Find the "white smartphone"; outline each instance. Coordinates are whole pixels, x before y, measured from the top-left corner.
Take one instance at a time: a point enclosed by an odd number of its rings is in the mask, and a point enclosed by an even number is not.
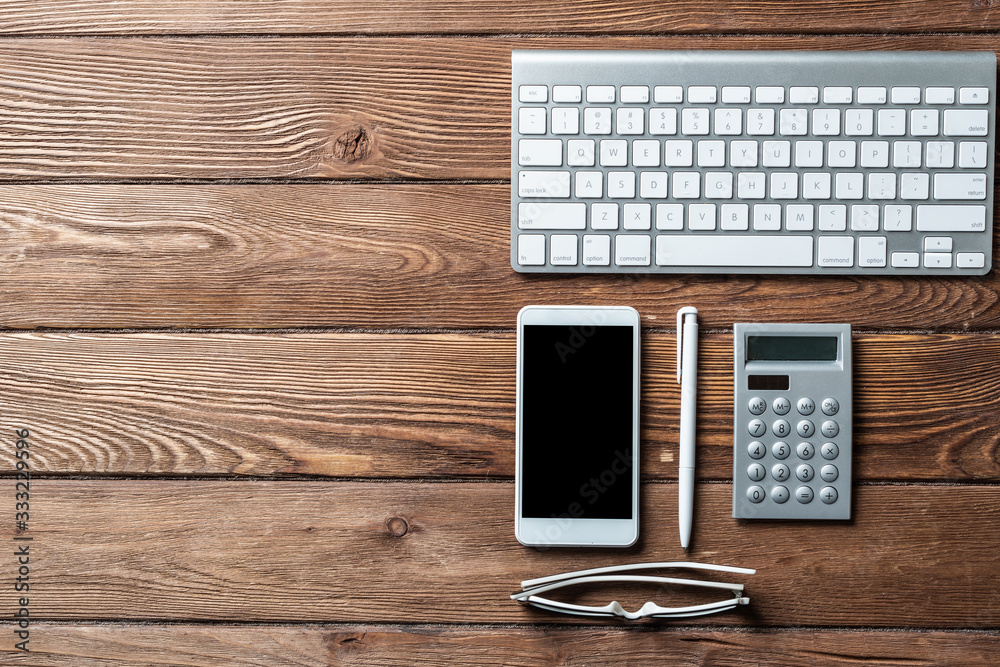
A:
[[[516,407],[515,534],[518,541],[527,546],[590,546],[627,547],[638,540],[639,512],[639,434],[640,316],[634,308],[622,307],[528,306],[519,311],[517,325],[517,386]]]

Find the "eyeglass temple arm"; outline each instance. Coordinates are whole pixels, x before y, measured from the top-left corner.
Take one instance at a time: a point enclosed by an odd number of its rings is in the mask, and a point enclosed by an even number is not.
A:
[[[566,579],[574,579],[578,577],[651,569],[664,569],[669,568],[703,570],[742,574],[756,574],[756,569],[688,562],[653,562],[651,563],[639,563],[590,569],[571,572],[522,581],[521,585],[523,589]]]

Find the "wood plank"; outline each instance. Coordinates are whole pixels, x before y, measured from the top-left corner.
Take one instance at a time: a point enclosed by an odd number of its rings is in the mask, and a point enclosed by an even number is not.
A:
[[[389,329],[513,327],[518,309],[530,303],[621,304],[637,307],[646,326],[670,328],[678,307],[695,304],[703,310],[704,327],[729,328],[734,321],[848,321],[864,329],[999,330],[1000,326],[1000,272],[962,279],[741,276],[544,276],[516,274],[509,264],[509,186],[484,184],[202,185],[31,185],[0,185],[0,227],[5,235],[0,264],[0,328],[68,327],[119,328],[200,327],[235,328],[322,327]],[[1000,265],[1000,230],[995,229],[994,266]]]
[[[5,39],[0,44],[0,172],[8,179],[133,179],[334,178],[509,179],[509,71],[511,48],[649,48],[906,49],[998,49],[1000,37],[979,34],[919,36],[712,36],[573,38],[487,38],[117,39],[112,50],[104,38]]]
[[[39,623],[30,627],[30,654],[17,653],[7,644],[0,645],[2,660],[7,665],[36,664],[41,657],[50,667],[143,666],[177,665],[211,667],[221,664],[320,667],[331,665],[495,664],[501,654],[506,664],[664,664],[709,664],[720,667],[745,665],[750,655],[754,665],[798,666],[876,664],[884,666],[926,664],[948,667],[991,663],[1000,648],[1000,637],[993,632],[769,630],[675,628],[669,625],[645,626],[641,629],[479,628],[352,626],[133,625],[129,624],[78,625]]]
[[[673,484],[643,485],[643,533],[637,546],[627,550],[539,550],[520,547],[513,537],[511,483],[429,483],[35,480],[30,485],[30,558],[30,608],[33,621],[64,620],[285,622],[410,623],[572,623],[572,619],[522,607],[508,598],[525,578],[614,563],[680,559]],[[740,523],[730,518],[731,486],[702,483],[696,494],[697,520],[688,559],[756,567],[757,574],[720,578],[746,582],[750,608],[683,624],[855,627],[1000,629],[1000,602],[986,593],[1000,584],[995,555],[1000,547],[1000,486],[856,486],[853,522]],[[631,606],[650,590],[610,592]],[[13,618],[13,594],[0,599],[2,617]],[[608,589],[579,598],[589,603],[607,603]],[[13,510],[13,479],[3,486],[3,503]],[[665,592],[667,599],[685,600],[675,592]],[[605,625],[585,618],[584,625]]]
[[[168,3],[151,0],[130,0],[107,5],[48,0],[26,3],[10,0],[0,3],[0,35],[66,34],[111,35],[146,34],[407,34],[506,34],[511,32],[597,34],[675,33],[705,31],[715,33],[827,33],[835,29],[844,33],[936,31],[972,32],[998,30],[1000,23],[990,3],[955,0],[898,0],[876,3],[860,0],[787,4],[728,0],[708,4],[694,0],[674,0],[667,6],[655,0],[631,0],[598,5],[581,0],[513,1],[499,5],[488,1],[405,2],[399,0],[368,5],[342,1],[290,0],[265,5],[248,0],[206,4],[197,0],[176,0]]]
[[[514,472],[514,334],[305,334],[283,335],[191,334],[0,334],[0,376],[7,378],[2,427],[32,432],[32,467],[37,473],[143,475],[313,475],[378,478],[469,477],[511,479]],[[855,335],[855,478],[859,480],[1000,480],[1000,335],[861,335]],[[674,379],[675,339],[668,333],[646,333],[643,338],[642,468],[647,479],[675,479],[677,459],[679,388]],[[732,334],[716,333],[701,335],[698,474],[705,480],[732,480]],[[12,473],[15,460],[11,449],[3,453],[0,472]]]

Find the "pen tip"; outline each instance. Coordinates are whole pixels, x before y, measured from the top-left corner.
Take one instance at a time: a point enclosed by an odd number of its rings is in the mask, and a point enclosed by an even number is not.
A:
[[[682,547],[683,552],[686,554],[687,552],[687,547]]]

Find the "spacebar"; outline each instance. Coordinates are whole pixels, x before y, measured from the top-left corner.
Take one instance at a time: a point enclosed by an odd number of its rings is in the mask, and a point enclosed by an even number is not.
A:
[[[813,265],[813,238],[809,236],[777,236],[685,235],[659,234],[656,238],[656,264],[661,266],[808,267]]]

